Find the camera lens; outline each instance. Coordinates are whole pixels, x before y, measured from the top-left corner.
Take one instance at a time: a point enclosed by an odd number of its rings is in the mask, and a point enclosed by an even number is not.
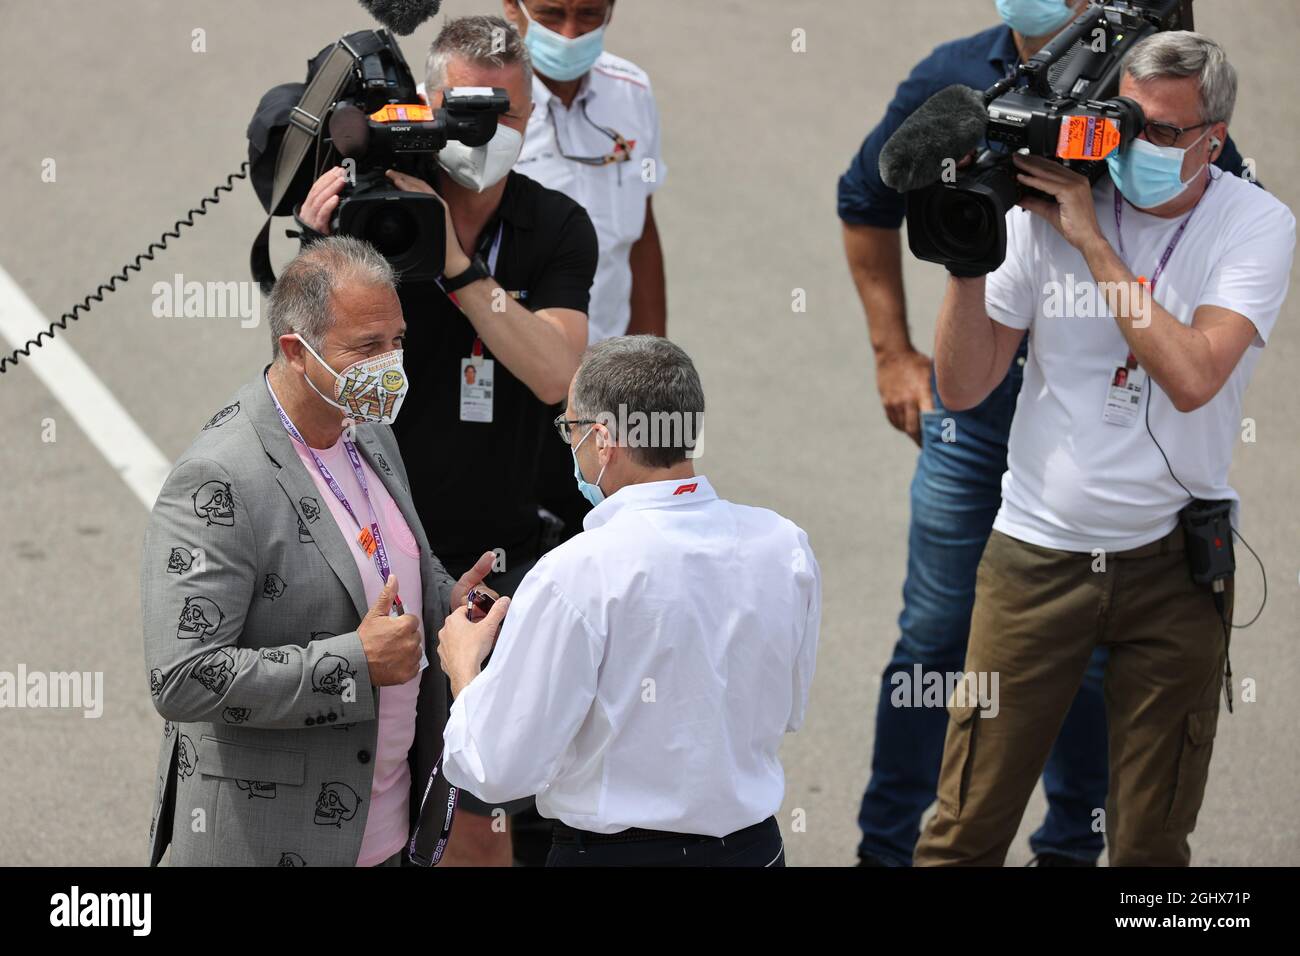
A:
[[[443,267],[443,250],[445,246],[444,207],[435,196],[405,193],[386,186],[355,192],[340,203],[335,231],[367,241],[409,282],[430,281],[441,275]]]
[[[397,202],[385,203],[375,213],[367,224],[363,238],[372,244],[382,255],[391,260],[398,259],[409,252],[414,244],[419,232],[418,226],[410,211]]]
[[[978,259],[987,252],[990,238],[996,234],[996,227],[987,198],[979,194],[958,190],[942,190],[935,194],[926,215],[928,233],[944,256],[955,261],[968,261]]]
[[[964,247],[981,241],[990,225],[987,209],[983,201],[967,194],[955,194],[953,199],[941,211],[940,215],[945,233],[953,238],[954,244]]]

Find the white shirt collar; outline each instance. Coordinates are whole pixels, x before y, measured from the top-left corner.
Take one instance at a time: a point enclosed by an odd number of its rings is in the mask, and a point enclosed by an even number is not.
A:
[[[551,101],[558,98],[545,84],[534,71],[533,80],[533,99],[537,109],[544,111],[550,108]],[[584,74],[577,93],[569,109],[580,105],[586,100],[590,100],[595,94],[592,80],[594,68]]]
[[[586,515],[583,522],[584,530],[591,530],[607,523],[620,511],[660,508],[716,500],[717,496],[708,480],[702,474],[687,478],[639,483],[625,486],[608,497]]]

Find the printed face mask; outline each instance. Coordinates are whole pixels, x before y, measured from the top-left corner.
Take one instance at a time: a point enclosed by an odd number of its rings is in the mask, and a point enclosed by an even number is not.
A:
[[[574,474],[580,493],[594,506],[598,505],[606,498],[599,485],[605,469],[603,465],[594,483],[587,482],[583,476],[577,459],[576,452],[592,433],[594,429],[594,425],[572,450],[574,462]]]
[[[603,37],[605,25],[575,38],[568,38],[536,22],[527,11],[526,3],[521,2],[519,6],[528,22],[528,27],[523,39],[535,68],[542,76],[559,81],[569,81],[579,78],[589,71],[599,57],[603,49]]]
[[[1069,19],[1071,11],[1064,0],[997,0],[997,10],[1003,21],[1012,29],[1024,36],[1033,37],[1043,36],[1053,33]]]
[[[341,372],[337,372],[319,356],[300,334],[298,339],[313,357],[335,377],[334,398],[327,397],[305,376],[310,387],[326,402],[342,411],[350,419],[358,423],[393,424],[409,388],[409,383],[402,364],[403,350],[397,349],[350,365]]]
[[[523,145],[523,135],[514,129],[499,122],[495,133],[489,142],[479,147],[470,147],[458,141],[450,141],[438,152],[438,164],[459,185],[480,193],[494,185],[506,176],[517,160]]]
[[[1123,196],[1136,207],[1146,209],[1157,207],[1177,198],[1204,169],[1204,164],[1186,182],[1180,177],[1186,151],[1196,145],[1209,133],[1208,129],[1196,141],[1185,148],[1173,147],[1161,147],[1142,139],[1133,140],[1123,152],[1114,151],[1106,157],[1112,180]]]

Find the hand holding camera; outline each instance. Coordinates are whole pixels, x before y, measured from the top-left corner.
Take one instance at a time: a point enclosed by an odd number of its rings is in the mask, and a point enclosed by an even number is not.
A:
[[[1012,158],[1017,171],[1017,180],[1023,188],[1052,196],[1054,202],[1026,192],[1018,202],[1021,206],[1042,217],[1054,226],[1069,243],[1082,251],[1092,242],[1103,238],[1097,219],[1092,193],[1092,182],[1088,177],[1057,163],[1037,156],[1015,154]]]
[[[341,165],[328,170],[318,178],[312,186],[298,213],[299,220],[309,228],[322,235],[328,235],[332,233],[331,221],[338,207],[343,189],[347,184],[347,172]]]
[[[443,271],[444,275],[453,277],[461,274],[470,267],[470,260],[463,250],[457,237],[449,208],[429,183],[422,179],[395,169],[390,169],[385,172],[388,180],[398,189],[408,193],[423,193],[434,197],[442,204],[444,213],[445,254]]]

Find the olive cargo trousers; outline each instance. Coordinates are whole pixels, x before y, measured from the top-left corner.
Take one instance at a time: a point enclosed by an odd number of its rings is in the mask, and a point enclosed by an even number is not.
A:
[[[1132,550],[1101,555],[1042,548],[993,531],[979,566],[965,672],[997,674],[998,701],[984,713],[975,694],[954,694],[948,703],[949,721],[938,790],[938,807],[915,848],[915,865],[1001,865],[1093,651],[1099,643],[1111,648],[1105,676],[1105,700],[1109,730],[1110,783],[1106,808],[1096,808],[1097,826],[1105,831],[1110,865],[1172,866],[1189,864],[1188,834],[1193,830],[1205,789],[1217,721],[1226,652],[1225,627],[1208,589],[1191,581],[1181,528],[1162,539]],[[1231,620],[1232,580],[1224,591]]]

